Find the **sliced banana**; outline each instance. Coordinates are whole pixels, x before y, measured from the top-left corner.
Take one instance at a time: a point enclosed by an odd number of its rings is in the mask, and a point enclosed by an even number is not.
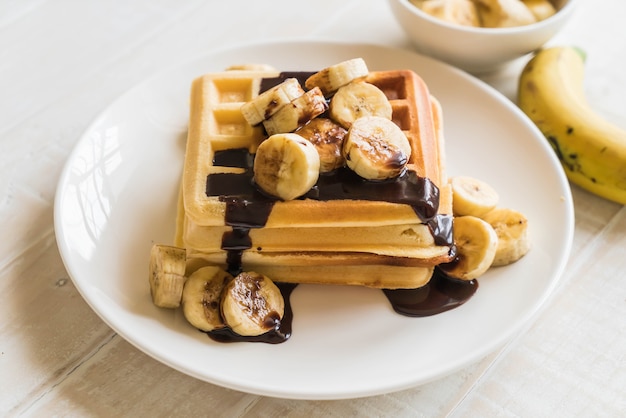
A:
[[[185,281],[186,257],[186,250],[182,248],[158,244],[154,244],[151,249],[150,253],[149,274],[149,280],[151,295],[154,304],[159,307],[168,308],[177,308],[180,304]]]
[[[537,21],[540,21],[548,18],[556,13],[556,10],[553,4],[548,0],[522,0],[523,2],[528,8],[535,17]]]
[[[288,78],[285,81],[262,93],[253,99],[245,103],[241,107],[242,114],[248,123],[254,126],[269,118],[277,112],[283,107],[304,94],[304,91],[296,78]]]
[[[292,200],[308,192],[318,180],[320,167],[320,157],[314,145],[300,135],[293,133],[274,134],[262,142],[259,146],[256,153],[253,168],[255,183],[266,193],[284,200]]]
[[[345,160],[342,154],[343,141],[348,131],[328,118],[319,117],[314,119],[296,132],[309,141],[316,147],[320,158],[320,173],[326,173],[331,172],[345,165]]]
[[[278,287],[266,276],[253,272],[242,272],[227,284],[222,295],[221,305],[222,315],[227,325],[236,333],[243,336],[257,336],[274,329],[279,325],[284,313],[284,300]]]
[[[453,215],[460,216],[470,215],[480,217],[495,208],[499,201],[499,196],[495,189],[485,182],[475,178],[467,176],[455,176],[450,179],[451,188],[453,195]]]
[[[372,84],[365,82],[359,81],[350,83],[340,88],[335,94],[330,102],[329,109],[329,117],[348,130],[353,122],[357,119],[364,116],[377,116],[392,120],[392,107],[384,92]]]
[[[520,259],[530,250],[531,244],[528,232],[528,220],[522,213],[508,208],[497,208],[484,215],[483,219],[490,224],[495,231],[498,237],[498,244],[496,254],[492,266],[501,266],[510,264]]]
[[[415,0],[411,1],[426,13],[432,16],[445,21],[462,25],[476,27],[480,26],[480,20],[474,3],[470,0],[433,0],[416,2]]]
[[[480,218],[472,216],[454,217],[453,224],[454,238],[457,254],[455,260],[450,263],[440,265],[440,268],[446,272],[450,277],[456,278],[462,280],[470,280],[478,278],[487,271],[492,264],[495,257],[498,243],[498,237],[490,224]]]
[[[383,180],[397,177],[404,172],[411,153],[411,145],[403,131],[393,122],[383,117],[375,116],[367,116],[355,120],[348,132],[343,145],[343,153],[347,166],[363,178],[371,180]]]
[[[272,71],[279,72],[272,65],[260,63],[245,63],[243,64],[237,64],[231,65],[226,68],[226,71],[245,71],[266,72]]]
[[[536,22],[536,18],[526,5],[521,0],[473,0],[476,4],[483,27],[510,27],[526,25]]]
[[[277,112],[267,119],[263,120],[263,125],[268,135],[273,135],[279,133],[287,133],[292,132],[323,113],[328,109],[328,105],[320,89],[315,88],[306,92],[289,103],[281,107]]]
[[[361,58],[354,58],[334,65],[326,68],[310,76],[305,82],[305,87],[308,89],[319,87],[325,96],[328,97],[338,90],[341,87],[346,85],[351,82],[362,78],[368,75],[369,71],[365,61]]]
[[[185,317],[190,324],[199,329],[205,331],[210,331],[224,327],[224,322],[221,315],[220,305],[222,292],[226,285],[233,277],[227,272],[216,266],[207,266],[199,269],[190,275],[184,287],[182,299],[183,311]]]

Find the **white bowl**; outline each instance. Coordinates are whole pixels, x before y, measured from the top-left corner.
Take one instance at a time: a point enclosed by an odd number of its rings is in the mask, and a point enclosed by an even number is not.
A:
[[[488,28],[470,27],[449,23],[434,17],[422,11],[408,0],[389,0],[392,12],[419,52],[448,63],[472,73],[482,73],[496,70],[509,62],[541,47],[561,29],[571,17],[578,0],[555,0],[558,11],[552,16],[542,21],[528,25],[506,28]]]

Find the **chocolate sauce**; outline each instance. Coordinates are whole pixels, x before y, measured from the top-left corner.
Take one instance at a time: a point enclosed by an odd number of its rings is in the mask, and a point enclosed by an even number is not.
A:
[[[232,167],[249,168],[253,166],[253,156],[244,147],[239,149],[232,149],[227,152],[217,152],[214,154],[213,163],[214,166]]]
[[[262,228],[266,223],[275,201],[264,197],[258,192],[258,196],[240,196],[220,197],[220,200],[226,202],[226,208],[225,221],[228,226],[238,226],[244,228]]]
[[[376,182],[363,179],[345,166],[329,174],[321,175],[317,183],[303,198],[324,201],[340,199],[351,200],[383,201],[410,205],[421,220],[429,226],[437,245],[452,245],[452,216],[438,214],[439,189],[429,179],[421,177],[410,171],[395,179]],[[253,161],[248,156],[242,157],[242,150],[227,150],[216,153],[215,160],[246,162],[237,166],[246,170],[242,174],[226,173],[211,174],[207,177],[206,192],[207,196],[219,196],[220,200],[226,203],[225,221],[227,225],[245,228],[259,228],[264,226],[276,200],[260,192],[254,184],[251,164],[246,161]]]
[[[427,178],[421,177],[411,171],[407,171],[400,177],[384,181],[365,180],[348,168],[342,167],[329,174],[320,175],[317,183],[303,198],[324,201],[343,199],[350,200],[385,201],[393,203],[410,205],[423,223],[431,221],[431,230],[444,241],[451,244],[447,238],[449,234],[450,222],[444,222],[440,225],[437,216],[439,197],[439,188]],[[276,200],[259,192],[253,181],[253,173],[251,167],[240,167],[247,170],[242,174],[226,173],[211,174],[207,177],[206,196],[220,196],[220,200],[227,203],[227,225],[232,224],[228,217],[232,212],[241,213],[245,219],[237,221],[239,225],[247,224],[252,227],[262,227],[266,222],[273,204]],[[216,159],[233,160],[226,154],[233,153],[239,154],[242,150],[226,150],[216,153]],[[261,209],[261,213],[256,213]]]
[[[478,287],[478,283],[476,280],[464,281],[451,278],[438,268],[437,267],[431,279],[425,286],[415,289],[397,289],[395,290],[385,289],[384,293],[396,312],[406,316],[417,317],[424,317],[438,314],[457,307],[466,302],[476,291]]]
[[[244,228],[234,226],[231,231],[224,233],[222,240],[222,249],[229,251],[238,251],[247,249],[251,248],[252,243],[249,234],[249,228]]]
[[[450,215],[436,215],[434,218],[426,222],[437,245],[444,246],[451,246],[450,255],[454,255],[456,249],[452,247],[454,243],[453,236],[453,217]]]
[[[277,77],[263,78],[260,85],[259,92],[260,93],[270,89],[283,82],[289,78],[296,78],[303,87],[304,87],[306,79],[316,72],[296,71],[288,71],[286,72],[281,72]]]
[[[422,177],[411,171],[406,172],[398,178],[382,181],[370,181],[362,178],[348,168],[344,167],[336,170],[332,174],[321,175],[317,183],[305,197],[316,200],[324,201],[341,199],[350,200],[383,201],[411,206],[423,223],[433,219],[437,213],[439,200],[439,189],[429,179]]]

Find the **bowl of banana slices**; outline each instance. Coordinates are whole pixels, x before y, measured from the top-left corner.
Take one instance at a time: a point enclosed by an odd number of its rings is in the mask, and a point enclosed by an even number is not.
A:
[[[417,50],[421,53],[453,65],[471,73],[484,73],[498,70],[510,62],[539,48],[549,40],[569,21],[578,0],[389,0],[390,7],[397,21],[404,30]]]

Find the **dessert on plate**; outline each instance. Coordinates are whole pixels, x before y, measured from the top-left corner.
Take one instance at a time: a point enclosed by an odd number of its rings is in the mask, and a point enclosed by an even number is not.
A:
[[[495,229],[477,215],[495,208],[498,195],[485,184],[471,178],[448,179],[446,172],[442,108],[421,78],[411,70],[370,71],[363,60],[357,57],[314,72],[279,72],[265,65],[241,66],[195,78],[191,88],[189,129],[178,209],[176,234],[173,247],[156,244],[152,250],[150,279],[153,299],[158,306],[176,307],[182,304],[188,322],[220,341],[247,340],[281,342],[289,337],[290,327],[285,318],[291,315],[288,295],[296,284],[358,285],[384,289],[396,311],[419,315],[403,293],[401,310],[393,290],[424,291],[433,278],[451,277],[465,280],[452,285],[469,288],[464,296],[427,311],[445,310],[463,303],[476,289],[475,278],[491,266],[499,243]],[[455,214],[476,219],[461,222],[457,237],[477,237],[470,247],[453,238],[453,197],[456,193],[467,213]]]

